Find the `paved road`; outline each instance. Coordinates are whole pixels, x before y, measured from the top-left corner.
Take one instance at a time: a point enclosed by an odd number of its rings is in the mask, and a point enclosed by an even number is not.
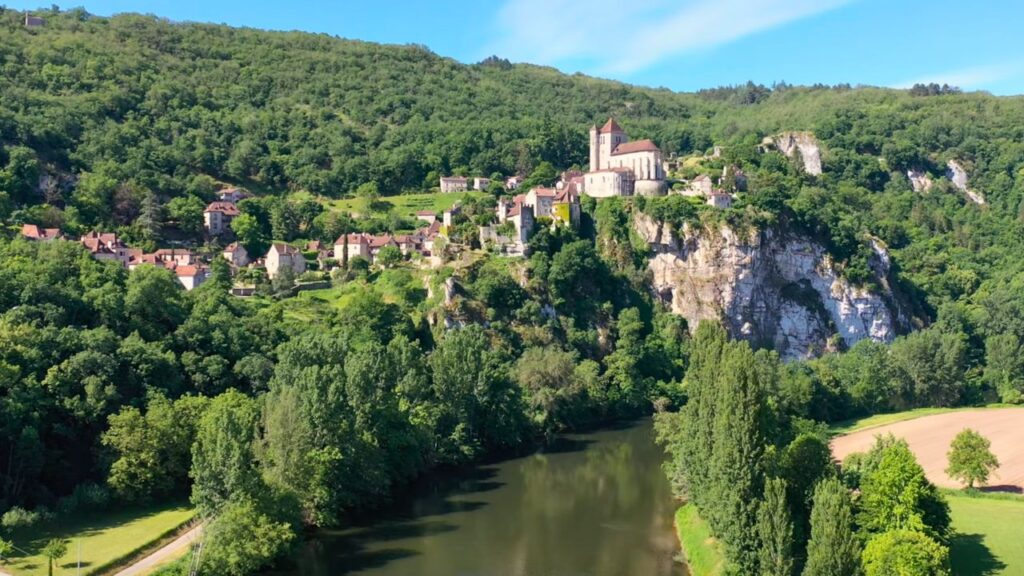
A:
[[[202,532],[203,526],[199,524],[186,532],[171,542],[155,551],[137,562],[116,573],[115,576],[136,576],[149,573],[158,565],[167,560],[173,558],[188,547],[192,542],[199,538]]]

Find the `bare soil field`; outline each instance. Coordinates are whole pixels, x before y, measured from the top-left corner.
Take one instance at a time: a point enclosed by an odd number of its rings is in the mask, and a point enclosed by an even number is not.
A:
[[[906,440],[931,481],[940,487],[961,488],[961,484],[947,476],[944,471],[948,465],[947,454],[953,438],[965,428],[974,429],[990,440],[992,452],[997,456],[1000,466],[991,477],[987,489],[1021,493],[1024,489],[1024,407],[977,410],[966,410],[923,417],[867,429],[836,438],[831,443],[833,454],[840,461],[853,452],[867,451],[874,442],[875,436],[889,433]]]

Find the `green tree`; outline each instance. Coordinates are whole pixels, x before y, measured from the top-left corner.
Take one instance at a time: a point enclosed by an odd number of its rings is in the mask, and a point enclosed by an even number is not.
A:
[[[64,556],[67,552],[68,545],[66,541],[62,539],[50,539],[41,550],[41,555],[48,559],[48,575],[52,576],[53,572],[53,566],[54,562]]]
[[[241,244],[245,247],[247,253],[254,257],[264,254],[267,250],[269,246],[269,241],[265,234],[262,226],[255,215],[244,213],[234,218],[231,223],[231,228]]]
[[[290,548],[296,537],[294,529],[288,522],[277,520],[250,497],[228,502],[206,528],[202,564],[204,572],[228,576],[246,576],[257,572],[285,554]]]
[[[922,531],[943,542],[948,535],[950,522],[948,506],[933,484],[926,479],[924,471],[904,441],[898,441],[883,448],[876,468],[868,472],[861,481],[861,508],[857,523],[867,532],[876,534],[892,530],[913,530]]]
[[[580,409],[582,389],[578,384],[574,371],[576,360],[575,355],[552,347],[534,347],[524,351],[514,366],[514,374],[517,382],[523,390],[530,417],[536,427],[549,436],[572,426],[576,420],[575,412]]]
[[[254,497],[260,494],[263,488],[254,448],[259,415],[257,402],[235,390],[229,390],[212,400],[199,422],[195,442],[192,448],[192,465],[190,473],[193,483],[191,500],[201,514],[210,515],[217,513],[232,498]]]
[[[948,456],[949,465],[946,471],[947,475],[964,483],[967,489],[973,489],[975,484],[982,485],[987,484],[990,473],[999,467],[998,459],[990,450],[990,441],[979,433],[970,429],[964,429],[953,439]]]
[[[766,419],[764,389],[755,360],[754,354],[746,342],[735,342],[727,345],[718,368],[717,393],[713,431],[713,446],[708,471],[710,484],[702,512],[715,532],[721,536],[729,558],[744,573],[755,573],[757,568],[758,539],[756,530],[758,503],[763,492],[765,441],[763,425]]]
[[[151,341],[159,339],[164,335],[173,332],[175,328],[185,320],[186,312],[184,297],[184,290],[172,273],[165,269],[147,265],[138,267],[130,274],[126,283],[126,291],[124,305],[130,328],[136,331],[145,339]]]
[[[856,576],[860,574],[860,548],[854,530],[854,520],[849,492],[836,478],[826,478],[815,487],[810,524],[810,537],[807,547],[807,559],[802,576]]]
[[[376,257],[376,262],[385,268],[391,268],[401,262],[402,258],[402,253],[398,247],[389,245],[381,248]]]
[[[758,513],[757,533],[760,541],[759,559],[760,573],[764,576],[792,576],[794,567],[793,554],[793,527],[786,498],[787,489],[785,480],[775,478],[766,480],[764,494]]]
[[[204,225],[204,212],[206,204],[198,197],[191,195],[171,199],[166,205],[168,218],[184,233],[197,238],[201,236]]]
[[[917,531],[896,529],[877,535],[869,540],[863,552],[863,563],[866,576],[949,576],[951,572],[949,562],[949,549],[925,534]]]

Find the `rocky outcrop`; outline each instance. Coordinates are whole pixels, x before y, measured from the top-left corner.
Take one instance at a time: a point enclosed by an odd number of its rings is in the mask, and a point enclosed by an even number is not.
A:
[[[653,249],[648,265],[652,275],[652,290],[676,313],[686,318],[693,329],[704,319],[720,319],[732,335],[761,345],[774,347],[786,360],[814,357],[843,345],[848,346],[864,338],[887,342],[894,338],[899,328],[906,324],[891,294],[879,294],[850,284],[835,269],[830,257],[822,246],[804,237],[769,230],[740,233],[724,225],[716,230],[695,230],[687,228],[675,235],[668,225],[660,224],[641,214],[634,219],[634,227]],[[871,268],[883,277],[888,275],[890,260],[879,242]],[[889,284],[881,283],[885,292]]]
[[[810,132],[786,132],[774,137],[774,144],[782,153],[791,158],[799,151],[804,170],[809,174],[818,176],[822,173],[821,151],[818,142]]]
[[[947,164],[947,171],[946,176],[956,188],[962,192],[975,204],[982,205],[986,203],[985,199],[982,194],[969,188],[968,185],[968,176],[965,170],[958,161],[950,159]]]
[[[914,191],[921,193],[930,191],[933,184],[933,181],[928,173],[917,169],[907,170],[907,176]]]

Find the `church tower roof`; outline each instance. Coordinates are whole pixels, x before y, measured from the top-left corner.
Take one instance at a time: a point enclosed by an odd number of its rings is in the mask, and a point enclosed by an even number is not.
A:
[[[611,116],[608,120],[600,130],[600,133],[624,133],[624,132],[615,121]]]

